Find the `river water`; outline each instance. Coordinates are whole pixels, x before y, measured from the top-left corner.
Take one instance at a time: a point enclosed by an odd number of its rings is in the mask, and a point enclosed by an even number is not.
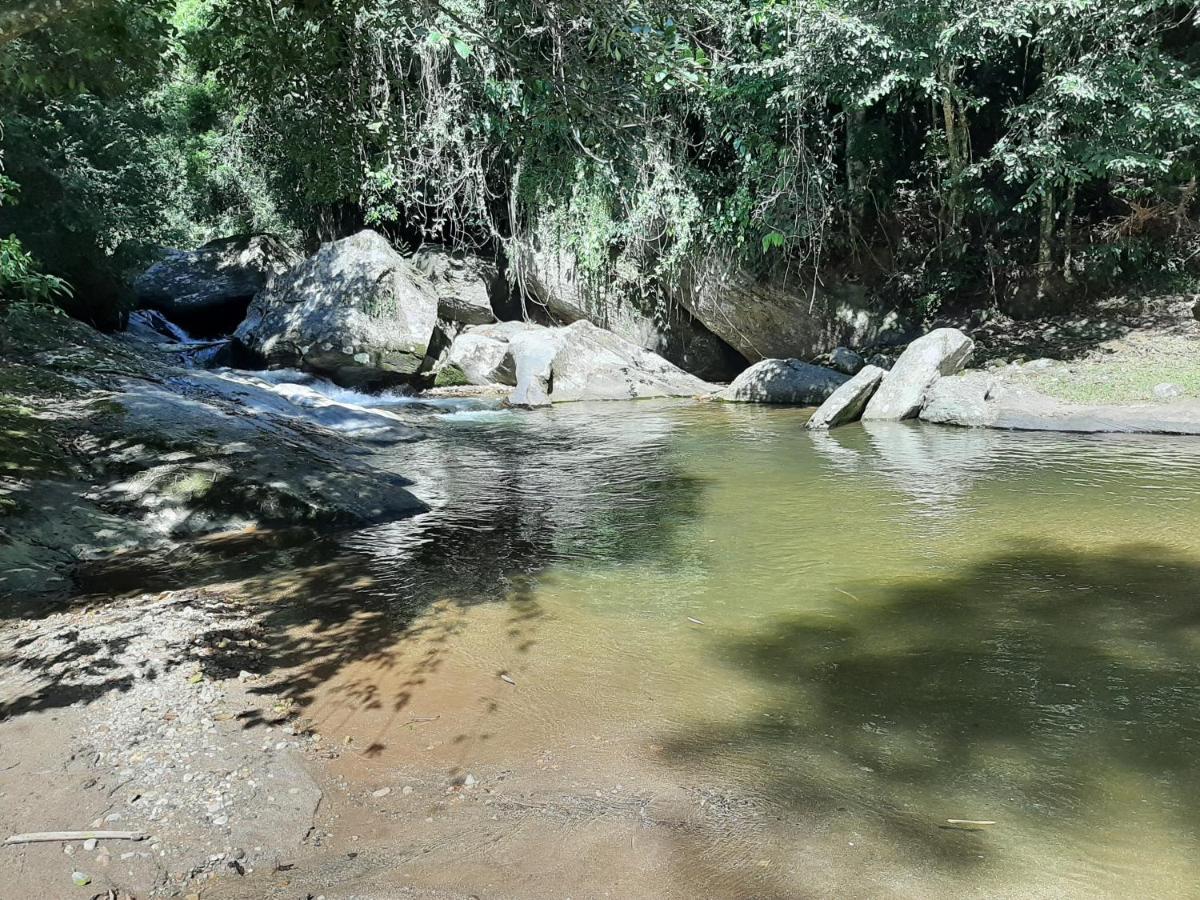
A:
[[[289,672],[289,692],[320,734],[362,750],[337,771],[364,789],[411,779],[477,784],[488,802],[397,812],[399,824],[375,833],[381,844],[413,851],[380,859],[378,876],[449,889],[491,884],[495,896],[864,897],[1200,897],[1200,443],[1192,439],[1060,436],[879,423],[808,434],[803,410],[672,402],[580,404],[516,413],[458,400],[425,407],[383,399],[426,429],[429,440],[380,452],[375,462],[410,477],[429,514],[227,563],[221,575],[276,603],[277,665]],[[435,841],[421,864],[411,823],[424,821]]]

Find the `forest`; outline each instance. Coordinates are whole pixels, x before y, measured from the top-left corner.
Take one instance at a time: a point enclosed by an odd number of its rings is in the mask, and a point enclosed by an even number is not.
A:
[[[307,249],[367,224],[410,248],[429,241],[497,253],[517,285],[530,254],[546,248],[569,250],[586,276],[646,308],[657,308],[711,261],[754,272],[781,266],[817,285],[852,277],[885,301],[927,318],[942,308],[991,306],[1030,316],[1123,284],[1188,278],[1200,262],[1195,214],[1200,127],[1200,56],[1195,3],[1125,0],[596,0],[592,2],[193,0],[11,2],[0,16],[0,127],[3,131],[0,286],[5,301],[52,301],[91,323],[115,328],[133,301],[124,285],[163,246],[189,246],[234,232],[274,232]]]
[[[1200,862],[1200,0],[0,0],[0,899],[5,900],[563,900],[965,900],[1196,900]]]

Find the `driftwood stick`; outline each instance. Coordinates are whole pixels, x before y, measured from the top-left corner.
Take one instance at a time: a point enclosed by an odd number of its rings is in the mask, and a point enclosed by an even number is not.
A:
[[[91,831],[62,831],[29,833],[13,835],[3,842],[4,846],[32,843],[51,842],[66,842],[92,839],[101,840],[118,840],[141,841],[147,838],[146,833],[135,831],[113,831],[93,830]]]

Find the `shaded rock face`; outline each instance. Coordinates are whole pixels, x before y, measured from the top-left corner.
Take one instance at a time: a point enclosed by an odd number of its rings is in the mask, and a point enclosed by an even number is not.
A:
[[[230,334],[242,320],[253,298],[273,276],[281,274],[301,261],[301,257],[272,234],[230,237],[212,241],[193,251],[170,250],[164,258],[150,267],[133,282],[134,292],[140,306],[158,311],[194,336],[207,337]]]
[[[716,396],[723,400],[730,401],[815,406],[823,403],[841,386],[848,381],[847,375],[794,359],[767,359],[757,363],[745,371],[727,388]]]
[[[830,355],[830,366],[835,370],[851,376],[855,375],[864,367],[865,363],[861,355],[847,347],[837,347]]]
[[[806,424],[809,429],[827,429],[857,421],[871,398],[887,373],[883,369],[873,366],[864,366],[853,377],[835,390],[817,410]]]
[[[128,381],[107,401],[113,413],[94,418],[87,436],[79,439],[103,481],[88,497],[104,509],[137,518],[148,531],[169,537],[185,537],[255,525],[270,526],[304,524],[322,528],[358,525],[419,513],[427,507],[405,489],[409,483],[336,452],[333,447],[301,438],[273,414],[248,416],[143,382]],[[417,435],[395,422],[396,440],[411,440]],[[381,429],[388,429],[393,423],[380,422]]]
[[[570,254],[539,251],[526,257],[524,284],[534,303],[543,307],[552,323],[570,324],[579,321],[588,321],[666,359],[688,372],[708,381],[729,381],[745,368],[746,360],[724,340],[702,324],[680,304],[664,304],[662,308],[644,309],[606,289],[604,285],[591,285],[585,281]]]
[[[786,271],[758,273],[731,270],[713,263],[689,273],[679,290],[679,301],[703,324],[751,362],[772,358],[813,358],[837,346],[851,348],[904,343],[913,337],[916,331],[901,315],[870,302],[865,289],[854,284],[813,290],[813,285]]]
[[[439,318],[468,325],[490,323],[496,320],[492,304],[492,295],[497,292],[501,278],[499,266],[479,256],[458,252],[452,252],[439,247],[423,247],[414,254],[411,260],[412,267],[427,279],[439,296]]]
[[[431,283],[398,254],[382,235],[367,229],[350,237],[322,246],[313,257],[273,280],[255,298],[234,337],[267,360],[269,365],[299,367],[324,374],[345,385],[396,383],[420,372],[438,323],[440,297]]]
[[[959,330],[952,328],[939,328],[912,342],[896,362],[864,411],[863,418],[870,420],[900,420],[914,417],[920,412],[928,391],[940,377],[956,374],[964,367],[974,347],[973,341]]]
[[[714,386],[686,372],[659,356],[587,321],[580,321],[566,327],[526,330],[513,336],[508,344],[517,384],[509,399],[510,405],[527,407],[542,406],[550,402],[678,397],[690,397],[710,393]]]

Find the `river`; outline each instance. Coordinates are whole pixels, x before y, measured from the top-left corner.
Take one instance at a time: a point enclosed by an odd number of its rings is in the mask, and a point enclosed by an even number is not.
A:
[[[855,425],[825,434],[804,431],[806,411],[709,403],[568,404],[537,412],[504,411],[475,402],[359,398],[419,422],[430,438],[379,452],[374,462],[406,475],[432,511],[416,518],[252,554],[184,556],[176,569],[134,576],[151,585],[236,582],[247,597],[272,602],[273,666],[288,673],[288,694],[324,739],[356,749],[329,763],[330,777],[354,792],[393,784],[397,792],[372,814],[331,806],[342,841],[354,827],[362,859],[346,886],[403,885],[521,897],[1187,897],[1200,895],[1200,448],[1195,439],[1061,436],[890,424]],[[447,802],[406,809],[401,784],[443,779]],[[456,802],[467,787],[477,802]]]

